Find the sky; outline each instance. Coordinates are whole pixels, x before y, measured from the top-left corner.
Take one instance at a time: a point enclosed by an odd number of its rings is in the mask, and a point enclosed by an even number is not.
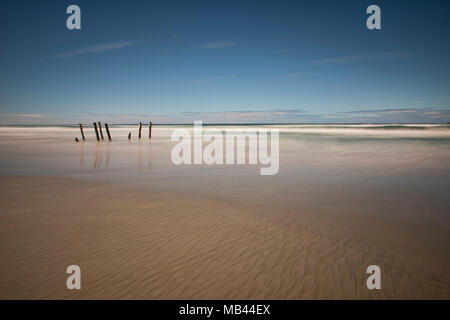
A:
[[[304,1],[193,1],[113,1],[83,0],[27,1],[0,1],[0,124],[75,124],[79,122],[105,121],[112,123],[134,123],[140,121],[159,123],[191,123],[196,120],[212,123],[443,123],[450,121],[450,1],[366,1],[362,0]],[[73,3],[81,8],[81,30],[69,30],[66,26],[66,8]],[[381,30],[369,30],[366,26],[367,6],[377,4],[381,10]]]

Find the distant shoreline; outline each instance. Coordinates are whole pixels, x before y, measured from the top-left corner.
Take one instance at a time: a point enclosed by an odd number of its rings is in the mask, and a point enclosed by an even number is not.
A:
[[[440,122],[416,123],[389,123],[375,122],[371,123],[367,122],[360,123],[203,123],[202,126],[247,126],[270,125],[275,125],[284,126],[288,125],[313,126],[328,125],[326,126],[339,125],[345,126],[356,125],[387,125],[385,126],[394,125],[404,126],[411,125],[435,125],[450,126],[450,123]],[[4,124],[0,125],[0,127],[69,127],[79,127],[78,123],[74,124]],[[193,123],[152,123],[153,126],[193,126]],[[108,125],[112,126],[135,126],[139,123],[114,123]],[[87,125],[92,125],[92,123],[87,123]],[[86,122],[81,124],[86,125]]]

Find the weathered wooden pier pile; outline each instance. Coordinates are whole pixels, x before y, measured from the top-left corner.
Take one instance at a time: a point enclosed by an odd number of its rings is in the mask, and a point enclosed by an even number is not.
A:
[[[104,139],[104,137],[101,123],[100,121],[98,122],[93,122],[93,126],[95,134],[97,141],[105,140]],[[112,139],[108,124],[106,123],[104,124],[108,140],[112,142]],[[82,140],[84,141],[86,140],[84,132],[83,126],[81,123],[79,124]],[[141,139],[142,135],[142,122],[139,123],[138,132],[138,138]],[[153,137],[152,136],[152,122],[149,122],[149,138]],[[81,141],[77,138],[79,137],[75,137],[75,142],[79,142]],[[131,132],[129,132],[128,137],[129,141],[131,138]]]

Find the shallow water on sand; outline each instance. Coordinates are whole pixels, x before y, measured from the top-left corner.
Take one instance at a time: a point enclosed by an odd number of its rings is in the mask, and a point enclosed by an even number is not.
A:
[[[251,299],[258,298],[450,298],[450,198],[450,126],[426,125],[296,125],[262,126],[229,126],[234,130],[263,127],[280,129],[280,167],[277,175],[261,176],[258,165],[173,165],[169,154],[176,142],[170,141],[171,131],[182,126],[153,126],[151,140],[145,128],[139,141],[136,126],[115,126],[111,127],[112,141],[96,141],[92,128],[85,128],[86,142],[74,142],[80,135],[78,127],[0,127],[1,224],[0,229],[0,298],[75,298],[65,287],[65,266],[76,261],[87,271],[85,280],[88,285],[77,297],[82,298]],[[382,267],[383,291],[367,291],[365,268],[372,263]],[[207,126],[224,130],[226,126]],[[131,130],[132,139],[126,139]]]
[[[301,195],[301,201],[324,206],[330,197],[355,206],[364,199],[378,204],[374,207],[379,214],[385,214],[390,210],[377,210],[380,203],[408,205],[409,210],[397,210],[395,214],[422,214],[446,219],[450,208],[450,201],[447,195],[450,188],[450,126],[442,125],[301,125],[203,126],[209,128],[241,130],[241,129],[276,128],[280,130],[280,166],[278,174],[271,176],[261,176],[259,165],[173,165],[170,157],[171,149],[176,143],[169,140],[174,129],[182,127],[192,130],[191,126],[154,126],[152,132],[152,139],[148,139],[148,128],[143,128],[142,139],[137,138],[137,127],[127,126],[111,126],[112,141],[103,141],[97,142],[92,128],[85,128],[86,141],[75,143],[74,137],[81,139],[78,127],[0,127],[0,145],[1,149],[0,174],[13,174],[66,177],[92,181],[114,182],[147,190],[191,194],[248,202],[253,204],[276,203],[295,206]],[[362,206],[361,211],[370,211],[370,207]],[[131,141],[127,139],[128,132],[132,133]]]

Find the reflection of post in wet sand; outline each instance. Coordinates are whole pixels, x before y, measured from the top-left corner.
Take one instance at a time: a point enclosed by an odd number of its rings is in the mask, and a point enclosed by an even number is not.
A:
[[[153,142],[149,141],[148,156],[148,160],[149,168],[153,167],[152,166],[152,143]]]
[[[94,168],[99,168],[101,167],[102,157],[103,159],[102,150],[102,145],[98,143],[97,143],[95,147],[95,155],[94,164]]]
[[[125,145],[128,149],[125,153],[127,154],[127,160],[128,166],[135,167],[137,164],[138,170],[142,170],[148,163],[148,168],[152,168],[152,143],[150,142],[145,146],[146,142],[137,141],[137,146],[132,143]],[[111,143],[109,142],[104,143],[96,142],[94,150],[93,168],[111,168]],[[80,143],[80,158],[79,162],[82,167],[84,164],[85,152],[85,148],[84,143]]]
[[[138,167],[140,171],[142,168],[142,164],[144,163],[145,165],[145,158],[143,161],[143,157],[147,156],[145,154],[147,154],[148,163],[148,167],[151,168],[152,166],[152,145],[151,141],[149,142],[148,143],[148,149],[147,147],[145,151],[144,149],[144,155],[143,154],[142,145],[140,141],[139,140],[138,151]]]
[[[139,139],[138,146],[138,169],[141,170],[142,168],[142,149],[141,142]],[[141,134],[139,131],[139,135]],[[140,139],[140,136],[139,137]]]
[[[109,168],[110,162],[110,144],[109,142],[105,144],[103,144],[97,143],[95,149],[94,169],[95,168]],[[105,152],[105,159],[103,163],[103,155]]]
[[[110,163],[110,144],[109,141],[106,145],[106,153],[105,168],[108,168]]]
[[[151,152],[152,146],[151,142],[148,143],[148,147],[146,146],[147,142],[137,141],[137,150],[134,144],[128,144],[129,149],[127,159],[128,164],[133,166],[137,165],[138,170],[142,170],[144,165],[145,166],[147,162],[150,169],[152,166],[152,161],[151,157],[152,151]]]
[[[84,163],[84,143],[81,143],[80,146],[80,164],[83,165]]]

